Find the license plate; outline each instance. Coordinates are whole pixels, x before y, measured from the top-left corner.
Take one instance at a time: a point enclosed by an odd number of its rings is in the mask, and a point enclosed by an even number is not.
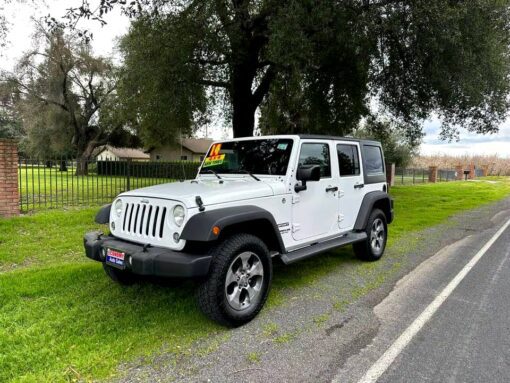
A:
[[[124,266],[125,253],[120,251],[108,248],[107,247],[106,260],[107,263],[120,268],[124,268],[125,264]]]

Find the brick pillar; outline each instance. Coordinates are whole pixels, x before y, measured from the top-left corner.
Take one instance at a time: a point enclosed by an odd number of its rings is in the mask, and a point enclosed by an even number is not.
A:
[[[0,139],[0,217],[8,217],[20,214],[19,213],[18,173],[18,161],[17,144],[15,141],[4,139]]]
[[[387,163],[386,166],[386,177],[388,186],[390,187],[394,186],[395,180],[395,164],[393,163]]]
[[[456,176],[456,180],[463,180],[464,178],[464,169],[462,165],[457,165],[455,168]]]
[[[476,177],[475,166],[472,162],[469,166],[469,170],[470,172],[468,176],[468,179],[475,179]]]
[[[429,166],[429,182],[434,183],[436,183],[437,180],[438,168],[437,166]]]
[[[489,175],[489,165],[487,164],[486,164],[482,165],[483,178],[484,177],[485,177]]]

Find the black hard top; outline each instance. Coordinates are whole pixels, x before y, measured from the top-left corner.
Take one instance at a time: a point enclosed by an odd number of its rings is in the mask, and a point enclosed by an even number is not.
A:
[[[313,139],[332,140],[336,140],[349,141],[370,144],[374,144],[380,146],[380,142],[372,140],[353,138],[355,137],[347,137],[328,135],[324,135],[304,134],[296,134],[302,139]]]

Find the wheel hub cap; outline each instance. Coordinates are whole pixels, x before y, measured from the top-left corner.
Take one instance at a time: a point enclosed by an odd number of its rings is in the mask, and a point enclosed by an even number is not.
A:
[[[244,252],[235,257],[229,266],[226,277],[225,284],[225,295],[228,303],[234,310],[243,310],[247,309],[258,302],[264,278],[264,272],[262,263],[258,255],[252,252]]]
[[[375,254],[380,254],[383,249],[385,238],[385,230],[383,221],[379,218],[374,220],[372,225],[370,238],[370,242],[372,249]]]

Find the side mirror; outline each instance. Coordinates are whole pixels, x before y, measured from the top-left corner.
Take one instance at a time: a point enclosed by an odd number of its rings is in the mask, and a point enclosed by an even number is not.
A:
[[[303,191],[307,189],[306,185],[307,181],[319,181],[321,177],[321,170],[319,165],[303,165],[297,168],[296,179],[301,182],[301,185],[297,184],[295,186],[295,191],[298,192]]]

